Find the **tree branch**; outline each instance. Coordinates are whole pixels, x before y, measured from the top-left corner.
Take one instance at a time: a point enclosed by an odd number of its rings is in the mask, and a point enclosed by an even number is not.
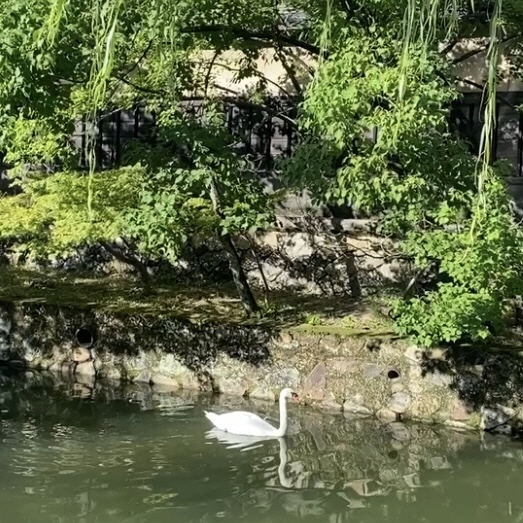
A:
[[[124,74],[124,76],[127,76],[133,72],[141,63],[146,57],[151,48],[153,44],[153,40],[150,40],[148,44],[145,49],[137,60]]]
[[[126,77],[136,70],[144,59],[145,59],[153,44],[153,39],[148,44],[145,49],[133,65],[126,71],[120,75],[116,75],[117,79],[119,80],[114,87],[110,95],[109,96],[109,100],[115,95],[118,90],[119,84],[122,82],[132,86],[130,82],[126,81]]]
[[[132,266],[139,272],[144,287],[144,291],[149,294],[152,293],[151,279],[146,266],[143,262],[133,255],[125,253],[122,249],[116,247],[105,241],[100,241],[101,246],[108,252],[117,259],[122,262]]]
[[[444,56],[451,52],[454,47],[461,41],[461,37],[457,37],[453,39],[440,51],[440,54]]]
[[[165,91],[158,90],[152,89],[135,84],[129,80],[124,77],[122,77],[118,76],[117,78],[122,82],[136,90],[144,93],[149,94],[160,96],[164,96],[165,95]]]
[[[478,49],[472,50],[457,57],[451,63],[454,65],[461,63],[487,50],[490,44],[488,43]],[[499,43],[502,44],[507,42],[517,37],[519,35],[509,35],[509,36],[502,38]]]
[[[299,56],[289,48],[287,48],[286,51],[289,56],[293,59],[300,62],[310,75],[312,78],[316,74],[316,70],[310,65],[305,62],[302,57]]]
[[[225,97],[221,99],[226,102],[232,103],[240,107],[252,108],[265,111],[272,116],[280,118],[286,122],[293,127],[296,128],[298,127],[298,123],[293,119],[284,114],[280,111],[278,111],[264,104],[256,104],[248,101],[235,98]]]
[[[485,85],[480,84],[471,80],[455,76],[456,80],[476,88],[482,91],[485,89]],[[497,97],[500,102],[501,102],[505,105],[519,112],[519,109],[515,105],[510,102],[504,97],[497,93]]]
[[[273,85],[283,92],[287,96],[291,97],[291,94],[285,89],[276,82],[268,78],[260,72],[258,70],[252,75],[262,80]],[[217,67],[221,67],[228,70],[232,72],[239,72],[242,70],[239,68],[235,68],[230,66],[226,64],[218,63],[214,63]],[[220,88],[225,90],[227,88]]]
[[[212,70],[219,55],[221,51],[216,50],[209,64],[209,66],[205,77],[204,86],[204,95],[207,96]]]
[[[298,95],[298,96],[302,97],[302,87],[297,79],[293,69],[287,61],[287,60],[282,49],[278,48],[276,51],[278,57],[279,57],[280,61],[288,76],[291,83],[292,83],[293,87]]]
[[[327,51],[322,52],[320,48],[315,45],[295,37],[281,33],[277,30],[271,31],[251,31],[237,27],[233,27],[223,24],[203,25],[181,28],[181,34],[216,33],[222,33],[227,32],[236,37],[251,40],[256,40],[275,41],[284,44],[301,48],[317,56],[321,55],[325,58],[329,57]]]

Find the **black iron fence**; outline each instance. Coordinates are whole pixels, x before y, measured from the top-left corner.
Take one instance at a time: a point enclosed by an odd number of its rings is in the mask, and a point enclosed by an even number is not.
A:
[[[523,104],[523,92],[517,92],[498,93],[496,108],[496,121],[493,148],[493,159],[508,159],[513,167],[512,175],[516,177],[523,177],[523,114],[518,107]],[[481,93],[464,93],[458,102],[454,104],[452,114],[453,123],[457,126],[462,134],[467,137],[474,151],[478,151],[484,122],[483,111],[485,100]]]
[[[238,139],[237,146],[238,151],[249,156],[260,171],[270,171],[273,167],[276,158],[282,155],[290,155],[297,142],[297,131],[290,122],[297,114],[291,100],[273,100],[265,101],[263,108],[243,101],[232,102],[225,104],[228,131]],[[154,113],[148,113],[142,107],[131,111],[114,111],[99,122],[97,130],[97,163],[99,168],[108,168],[120,165],[124,161],[131,145],[137,141],[154,142],[156,119]],[[523,176],[523,116],[518,107],[523,101],[523,92],[511,92],[498,95],[494,152],[494,158],[506,158],[513,164],[513,176]],[[453,122],[468,139],[473,149],[478,149],[483,124],[482,109],[483,98],[481,93],[464,93],[453,106],[452,115]],[[80,150],[85,150],[86,122],[79,122],[72,140]],[[202,101],[195,99],[183,103],[187,111],[197,112],[201,109]],[[82,156],[80,165],[85,165],[86,161]]]
[[[267,100],[262,107],[245,101],[240,101],[225,103],[227,129],[237,140],[235,145],[238,152],[249,157],[260,171],[271,171],[277,156],[290,155],[297,141],[297,132],[292,123],[296,115],[295,103],[285,100]],[[96,130],[96,158],[98,169],[111,168],[124,163],[133,145],[139,142],[153,144],[156,139],[155,129],[156,117],[154,113],[150,113],[139,107],[132,111],[118,110],[107,115],[98,122]],[[80,166],[85,168],[87,161],[84,153],[87,133],[87,123],[83,121],[77,124],[73,138],[73,143],[81,151]],[[202,100],[195,99],[182,102],[186,112],[198,115],[202,108]]]
[[[238,152],[248,155],[260,172],[269,172],[273,169],[277,158],[292,153],[298,141],[298,134],[292,123],[296,116],[296,108],[292,100],[271,99],[261,106],[240,100],[225,103],[227,127],[229,131],[237,140],[236,145]],[[153,145],[156,139],[156,115],[139,107],[133,110],[117,110],[107,115],[97,124],[96,159],[98,168],[104,169],[118,166],[124,163],[134,143],[141,142]],[[523,103],[523,92],[510,92],[498,94],[495,140],[493,155],[495,159],[504,158],[510,161],[513,167],[513,176],[523,177],[523,115],[517,107]],[[453,106],[451,114],[452,122],[469,141],[473,150],[478,150],[483,123],[482,110],[483,98],[481,93],[464,93]],[[86,167],[87,163],[84,153],[87,133],[87,122],[78,122],[72,138],[74,144],[80,151],[80,167]],[[202,101],[197,99],[183,102],[187,111],[196,112],[201,111]],[[6,184],[7,180],[0,180],[0,187]]]

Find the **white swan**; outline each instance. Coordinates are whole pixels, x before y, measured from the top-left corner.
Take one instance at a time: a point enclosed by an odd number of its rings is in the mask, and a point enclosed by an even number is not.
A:
[[[286,388],[281,391],[279,399],[280,417],[280,427],[277,429],[255,414],[244,411],[236,411],[219,415],[215,413],[204,411],[206,416],[216,428],[229,433],[239,435],[261,437],[278,438],[284,436],[287,430],[287,399],[298,397],[290,388]]]

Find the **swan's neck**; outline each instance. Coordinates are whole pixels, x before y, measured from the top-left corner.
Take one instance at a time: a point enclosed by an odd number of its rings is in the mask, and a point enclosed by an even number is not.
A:
[[[281,394],[279,400],[280,422],[279,428],[277,431],[277,437],[285,436],[287,429],[287,405],[286,398]]]

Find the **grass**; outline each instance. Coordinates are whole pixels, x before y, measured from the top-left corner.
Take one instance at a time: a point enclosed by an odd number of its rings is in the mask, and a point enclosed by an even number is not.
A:
[[[343,297],[320,297],[287,292],[273,292],[267,298],[268,302],[261,317],[246,318],[233,286],[201,286],[193,287],[175,284],[157,284],[153,295],[144,295],[142,288],[132,280],[113,277],[94,277],[90,275],[74,275],[55,272],[40,272],[2,267],[0,271],[0,300],[30,303],[39,303],[78,308],[94,308],[115,313],[126,313],[182,318],[196,322],[203,321],[222,321],[233,323],[266,325],[281,328],[295,328],[317,334],[357,335],[379,333],[391,333],[391,323],[377,311],[377,302],[355,302]]]

